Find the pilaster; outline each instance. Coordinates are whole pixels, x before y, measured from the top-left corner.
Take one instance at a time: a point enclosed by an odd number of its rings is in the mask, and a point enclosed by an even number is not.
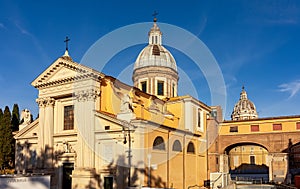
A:
[[[269,153],[268,156],[269,175],[269,181],[272,181],[280,183],[284,182],[286,178],[286,176],[288,172],[288,154],[286,153]]]
[[[100,91],[93,89],[85,89],[81,90],[77,90],[75,93],[75,100],[74,104],[75,116],[74,114],[76,124],[78,129],[78,144],[82,152],[78,153],[77,166],[79,168],[94,168],[94,144],[95,146],[94,135],[95,124],[94,121],[94,112],[96,108],[96,101],[100,94]]]
[[[221,154],[220,157],[220,165],[219,169],[221,173],[229,173],[228,159],[229,161],[228,155],[224,154]]]

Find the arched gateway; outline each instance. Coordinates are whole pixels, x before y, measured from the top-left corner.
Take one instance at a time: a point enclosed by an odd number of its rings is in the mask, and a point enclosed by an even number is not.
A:
[[[300,166],[300,140],[299,136],[300,130],[300,116],[288,116],[259,118],[258,119],[255,106],[248,98],[245,89],[243,88],[238,102],[235,106],[232,115],[232,120],[222,122],[219,126],[219,134],[216,148],[219,155],[218,160],[218,171],[230,173],[234,174],[246,172],[251,173],[261,173],[268,174],[268,181],[283,182],[288,182],[289,177],[298,174]]]

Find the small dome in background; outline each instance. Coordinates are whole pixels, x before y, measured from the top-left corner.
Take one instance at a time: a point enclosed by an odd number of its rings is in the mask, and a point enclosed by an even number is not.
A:
[[[246,120],[258,118],[258,114],[257,113],[256,108],[253,102],[252,102],[247,98],[247,94],[243,86],[242,91],[240,94],[240,98],[239,101],[235,104],[234,109],[231,115],[231,119],[234,120]]]

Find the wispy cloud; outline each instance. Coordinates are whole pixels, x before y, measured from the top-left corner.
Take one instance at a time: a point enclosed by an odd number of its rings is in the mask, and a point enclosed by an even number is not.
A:
[[[290,93],[289,99],[290,98],[291,98],[297,94],[300,90],[300,80],[295,80],[297,81],[293,81],[289,83],[284,83],[278,86],[279,87],[279,91],[282,92],[286,92]]]
[[[32,36],[30,32],[29,32],[19,24],[20,23],[15,22],[15,26],[18,28],[21,33],[29,36]]]
[[[40,44],[38,40],[35,36],[34,33],[28,32],[31,30],[27,30],[24,26],[23,28],[23,24],[18,20],[12,20],[12,22],[17,29],[20,33],[27,36],[32,39],[33,42],[35,46],[39,51],[42,56],[43,56],[48,62],[49,58],[47,54],[44,50],[42,46]]]
[[[6,29],[5,25],[4,24],[0,22],[0,29]]]
[[[279,25],[295,25],[299,23],[298,18],[296,17],[285,17],[281,18],[274,18],[264,19],[264,22],[268,24]]]
[[[263,3],[262,3],[258,1],[252,4],[256,7],[254,9],[256,10],[258,15],[260,15],[260,21],[264,23],[264,24],[279,25],[294,25],[299,23],[299,9],[298,2],[296,1],[267,1]]]

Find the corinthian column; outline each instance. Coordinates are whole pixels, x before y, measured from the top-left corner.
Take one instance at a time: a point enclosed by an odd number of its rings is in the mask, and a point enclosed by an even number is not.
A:
[[[54,108],[55,100],[52,98],[48,97],[46,98],[39,98],[35,101],[39,104],[39,134],[38,138],[39,152],[40,157],[42,157],[43,161],[40,166],[45,167],[52,167],[52,156],[53,142],[54,122]]]

